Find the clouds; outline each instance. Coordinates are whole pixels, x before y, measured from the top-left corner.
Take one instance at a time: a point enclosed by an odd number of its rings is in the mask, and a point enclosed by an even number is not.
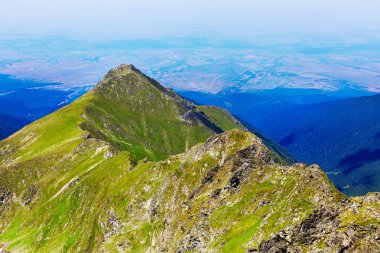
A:
[[[365,30],[378,30],[380,26],[380,18],[377,12],[380,8],[380,2],[375,0],[363,0],[359,1],[349,0],[313,0],[309,1],[293,0],[217,0],[162,0],[158,1],[148,0],[123,0],[60,0],[0,0],[0,15],[1,19],[0,28],[27,31],[53,31],[62,30],[72,32],[79,31],[87,33],[107,33],[136,34],[148,36],[158,36],[182,33],[211,32],[230,34],[249,34],[257,31],[274,30],[286,31],[301,30],[311,31],[316,30],[350,31],[354,29]]]

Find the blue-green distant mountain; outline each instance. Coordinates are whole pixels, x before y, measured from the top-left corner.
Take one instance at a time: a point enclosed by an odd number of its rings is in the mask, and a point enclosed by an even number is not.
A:
[[[27,124],[48,114],[54,111],[72,101],[84,92],[78,88],[70,90],[61,90],[51,87],[58,85],[57,83],[47,83],[30,80],[20,80],[12,78],[7,75],[0,75],[0,140],[15,132]]]
[[[182,95],[202,104],[216,105],[226,108],[243,121],[255,127],[262,133],[283,145],[297,160],[309,163],[319,163],[336,185],[348,195],[364,194],[367,192],[380,190],[380,95],[369,95],[358,97],[349,97],[355,94],[349,91],[333,92],[324,92],[309,90],[295,90],[278,89],[252,93],[224,92],[216,94],[193,92],[182,92]]]
[[[1,115],[0,113],[0,140],[5,138],[23,127],[24,126],[30,123],[30,121],[21,118],[4,115]]]

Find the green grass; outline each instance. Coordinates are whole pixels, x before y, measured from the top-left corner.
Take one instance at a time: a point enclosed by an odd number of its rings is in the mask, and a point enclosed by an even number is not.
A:
[[[248,130],[227,111],[221,108],[214,106],[198,106],[198,109],[203,112],[210,119],[225,131],[228,131],[234,129],[239,129],[243,131],[244,131]]]

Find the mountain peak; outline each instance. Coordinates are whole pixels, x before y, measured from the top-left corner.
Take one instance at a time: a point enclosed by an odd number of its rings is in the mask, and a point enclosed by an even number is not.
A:
[[[120,64],[120,65],[113,69],[109,70],[105,77],[113,77],[122,76],[133,73],[138,74],[142,74],[142,72],[132,64]]]
[[[148,92],[150,93],[158,91],[167,95],[171,97],[179,97],[174,92],[164,87],[160,83],[146,75],[140,70],[131,64],[121,64],[115,68],[108,71],[103,80],[98,83],[95,88],[95,92],[99,94],[119,94],[117,95],[125,94],[129,96]]]

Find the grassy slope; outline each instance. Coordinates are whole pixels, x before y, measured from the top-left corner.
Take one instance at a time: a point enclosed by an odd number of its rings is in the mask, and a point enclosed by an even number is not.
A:
[[[219,126],[225,131],[231,130],[234,129],[239,129],[244,131],[248,130],[237,120],[227,111],[221,108],[214,106],[198,106],[199,110],[205,113],[205,115],[209,118]]]

